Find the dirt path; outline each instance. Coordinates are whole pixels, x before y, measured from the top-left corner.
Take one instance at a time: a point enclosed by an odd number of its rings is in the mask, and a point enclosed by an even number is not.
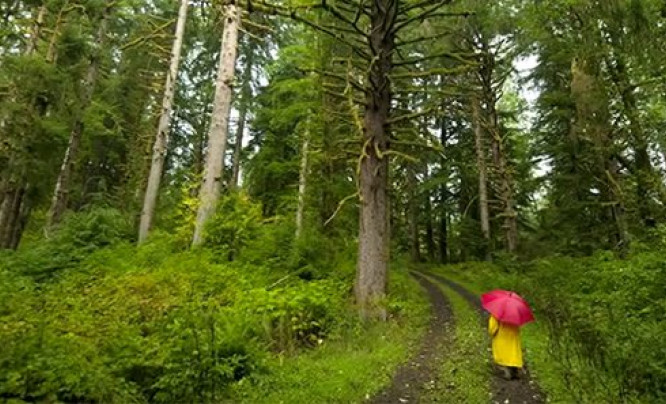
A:
[[[538,404],[545,403],[544,395],[530,376],[529,371],[526,366],[526,373],[517,380],[507,381],[494,371],[492,378],[492,403],[506,404],[510,403],[523,404]],[[481,317],[481,324],[485,329],[488,320],[487,315],[482,308],[480,298],[459,284],[436,274],[428,273],[428,276],[446,285],[463,297],[471,305],[478,310]]]
[[[440,348],[445,344],[452,343],[451,339],[454,334],[454,323],[453,314],[450,304],[438,286],[419,274],[412,274],[426,291],[431,303],[431,314],[430,323],[418,353],[398,369],[390,385],[368,402],[373,403],[418,403],[424,392],[433,387],[445,350]]]

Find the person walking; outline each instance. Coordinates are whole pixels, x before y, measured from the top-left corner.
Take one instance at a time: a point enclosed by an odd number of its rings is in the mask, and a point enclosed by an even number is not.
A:
[[[492,340],[492,350],[494,362],[502,369],[504,377],[509,380],[518,378],[519,371],[523,366],[523,362],[520,331],[520,327],[502,322],[500,322],[495,316],[491,315],[489,317],[488,331]]]
[[[534,321],[534,317],[526,301],[514,292],[502,290],[497,290],[484,294],[481,298],[483,308],[490,313],[488,331],[492,341],[493,361],[503,370],[504,376],[508,379],[518,378],[519,370],[523,368],[523,358],[520,331],[520,327],[525,324]]]

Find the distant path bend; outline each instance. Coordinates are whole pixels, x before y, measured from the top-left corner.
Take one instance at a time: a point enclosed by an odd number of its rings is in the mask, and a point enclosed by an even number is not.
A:
[[[526,365],[525,373],[521,375],[520,379],[508,381],[493,371],[492,380],[492,403],[505,404],[542,404],[546,402],[544,395],[532,378]],[[482,308],[480,298],[463,286],[440,275],[427,272],[427,276],[447,286],[456,292],[478,311],[481,318],[481,324],[484,329],[487,325],[487,314]]]

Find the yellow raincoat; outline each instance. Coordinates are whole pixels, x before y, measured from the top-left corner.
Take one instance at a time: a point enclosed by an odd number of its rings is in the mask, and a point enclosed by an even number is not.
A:
[[[520,327],[501,322],[491,315],[489,319],[488,331],[492,339],[492,348],[494,360],[498,365],[522,368],[523,363],[520,334]]]

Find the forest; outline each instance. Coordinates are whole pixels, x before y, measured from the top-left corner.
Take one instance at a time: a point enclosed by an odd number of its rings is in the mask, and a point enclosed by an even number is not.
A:
[[[657,403],[666,401],[666,113],[666,0],[1,0],[0,13],[0,402],[15,403]],[[526,369],[518,381],[504,381],[494,372],[479,294],[497,288],[516,291],[528,301],[537,320],[521,329]]]

